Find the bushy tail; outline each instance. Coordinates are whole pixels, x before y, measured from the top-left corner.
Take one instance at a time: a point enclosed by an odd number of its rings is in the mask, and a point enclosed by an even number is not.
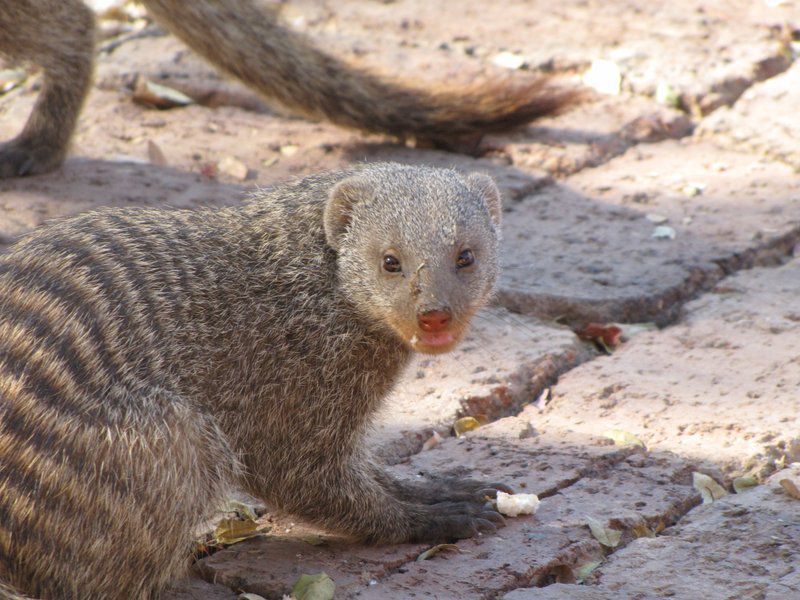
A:
[[[542,116],[556,113],[576,102],[581,94],[575,90],[556,88],[546,78],[525,82],[500,81],[491,84],[442,90],[410,87],[382,79],[364,70],[353,67],[319,50],[303,35],[282,26],[274,9],[258,6],[251,0],[144,0],[144,4],[156,18],[196,51],[218,67],[256,89],[266,97],[309,117],[327,119],[337,124],[365,131],[443,139],[508,130]]]

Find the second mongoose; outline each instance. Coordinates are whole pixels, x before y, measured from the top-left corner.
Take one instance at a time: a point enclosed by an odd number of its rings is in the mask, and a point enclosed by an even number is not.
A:
[[[141,0],[151,14],[209,62],[260,92],[263,96],[307,117],[328,119],[336,124],[369,132],[386,133],[402,137],[413,136],[444,147],[481,134],[512,129],[547,114],[553,114],[576,102],[580,95],[576,90],[558,89],[542,77],[515,82],[503,81],[470,87],[431,89],[411,87],[385,80],[320,51],[302,35],[281,25],[275,10],[255,0]],[[94,55],[94,16],[81,0],[0,0],[0,53],[15,61],[29,61],[43,68],[43,87],[27,123],[17,137],[0,145],[0,178],[40,173],[56,168],[63,160],[90,85]]]
[[[43,227],[16,243],[0,262],[0,597],[123,599],[152,598],[186,566],[193,532],[220,505],[232,485],[326,529],[366,541],[388,543],[459,538],[494,529],[503,518],[484,504],[502,485],[444,478],[415,483],[395,479],[373,460],[363,441],[372,417],[394,385],[413,352],[441,353],[457,344],[472,317],[491,297],[497,276],[501,199],[493,180],[484,175],[393,164],[379,164],[305,178],[258,193],[244,206],[214,210],[103,209]]]

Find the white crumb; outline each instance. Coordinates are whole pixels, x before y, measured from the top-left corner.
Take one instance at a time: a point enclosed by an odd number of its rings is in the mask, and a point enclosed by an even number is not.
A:
[[[536,494],[508,494],[498,490],[496,501],[497,503],[497,509],[501,514],[512,517],[534,514],[538,509],[540,501]]]

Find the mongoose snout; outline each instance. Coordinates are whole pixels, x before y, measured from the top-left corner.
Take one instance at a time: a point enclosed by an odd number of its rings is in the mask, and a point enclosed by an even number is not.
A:
[[[445,330],[451,321],[452,314],[449,308],[425,311],[418,316],[418,322],[421,329],[426,332],[441,332]]]

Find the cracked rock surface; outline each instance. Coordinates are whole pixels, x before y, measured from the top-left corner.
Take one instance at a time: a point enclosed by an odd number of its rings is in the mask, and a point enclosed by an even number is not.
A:
[[[620,75],[618,94],[593,94],[582,106],[512,133],[485,137],[475,157],[402,145],[388,137],[370,136],[296,118],[267,104],[240,84],[224,80],[176,39],[151,25],[140,35],[102,39],[95,79],[68,161],[54,174],[0,181],[0,250],[44,221],[104,206],[229,206],[239,204],[254,186],[365,161],[395,161],[485,172],[495,177],[504,195],[503,271],[494,305],[479,314],[464,344],[449,356],[418,357],[390,397],[368,440],[395,475],[416,481],[440,474],[505,482],[518,492],[538,494],[542,502],[536,515],[507,519],[507,526],[417,562],[426,545],[362,546],[271,511],[260,519],[270,532],[195,561],[188,580],[175,582],[167,598],[229,600],[244,592],[281,599],[303,573],[327,572],[337,586],[336,598],[526,599],[800,598],[800,504],[780,481],[800,482],[800,134],[798,45],[800,1],[684,0],[669,3],[582,0],[436,3],[419,0],[338,3],[295,0],[279,4],[285,20],[346,60],[421,86],[454,87],[492,77],[522,78],[545,73],[576,82],[597,59],[613,62]],[[40,80],[33,75],[0,94],[0,140],[18,133],[35,100]],[[654,323],[659,327],[630,336],[609,356],[572,333],[591,323]],[[132,101],[134,84],[143,79],[179,89],[197,101],[189,107],[151,110]],[[695,471],[713,477],[729,494],[706,505],[693,483]],[[478,418],[481,427],[455,438],[452,424],[464,415]],[[611,430],[639,439],[636,445],[616,445],[607,436]],[[589,517],[616,541],[606,545],[588,527]],[[734,494],[733,482],[744,475],[759,485]],[[499,54],[520,68],[498,66]]]

